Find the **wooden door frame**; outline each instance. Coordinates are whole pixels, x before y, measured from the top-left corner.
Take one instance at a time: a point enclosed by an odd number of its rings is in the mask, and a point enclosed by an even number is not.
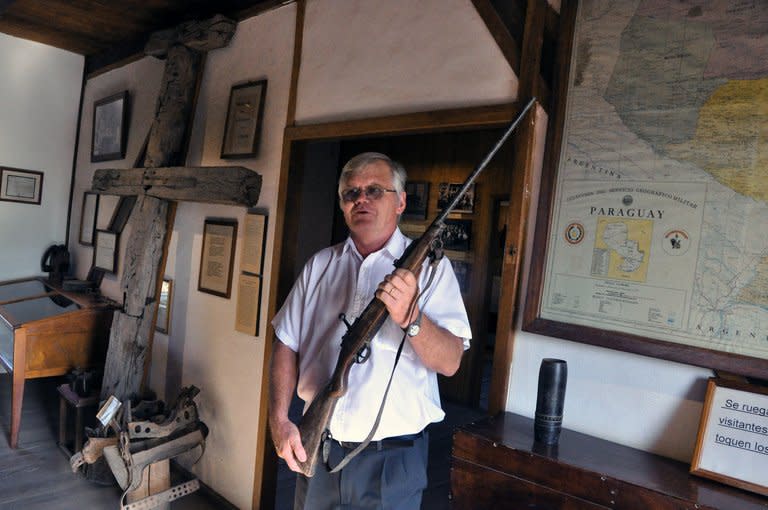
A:
[[[270,279],[267,318],[277,313],[283,250],[286,237],[286,225],[291,223],[294,212],[287,206],[289,175],[297,163],[290,157],[299,145],[306,142],[340,140],[365,137],[380,137],[397,135],[500,128],[508,126],[525,104],[520,101],[509,104],[433,111],[348,121],[332,122],[300,126],[285,127],[275,219],[275,232]],[[277,458],[268,433],[269,367],[273,342],[276,338],[273,328],[268,324],[265,339],[265,350],[262,369],[260,407],[257,438],[257,451],[254,482],[254,508],[270,508],[274,506]],[[492,372],[492,387],[505,387],[511,371],[513,331],[508,335],[497,335]],[[512,167],[513,176],[509,203],[528,204],[526,197],[530,189],[531,168]],[[519,249],[515,254],[505,256],[501,286],[516,289],[519,272]],[[533,119],[514,135],[515,146],[533,147],[532,141],[521,138],[520,132],[526,137],[534,136]],[[507,246],[523,246],[525,229],[516,225],[509,229]],[[502,291],[501,305],[506,303],[513,314],[516,290],[511,293]],[[530,166],[532,157],[519,158],[515,149],[515,165],[524,164]],[[525,224],[527,218],[527,208],[511,208],[524,215],[518,219]],[[503,404],[496,402],[490,408],[494,410]]]

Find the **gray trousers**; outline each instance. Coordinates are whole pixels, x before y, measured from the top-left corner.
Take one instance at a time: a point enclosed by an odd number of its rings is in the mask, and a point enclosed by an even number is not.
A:
[[[331,474],[320,458],[317,464],[315,475],[309,478],[299,474],[296,482],[294,510],[350,510],[354,509],[405,510],[419,510],[423,491],[427,485],[428,439],[425,432],[421,437],[415,440],[413,446],[380,449],[370,446],[355,457],[339,472]],[[333,441],[329,457],[329,463],[332,467],[338,464],[349,451]]]

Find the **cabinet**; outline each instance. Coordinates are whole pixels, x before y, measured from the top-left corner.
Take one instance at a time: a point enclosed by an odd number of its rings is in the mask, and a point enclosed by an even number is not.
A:
[[[12,376],[12,397],[10,435],[10,448],[17,448],[24,389],[24,383],[26,379],[64,375],[74,368],[86,368],[103,362],[107,346],[113,310],[112,303],[95,294],[82,294],[66,292],[38,278],[0,282],[0,363]]]
[[[452,507],[458,509],[485,509],[508,508],[587,510],[606,509],[635,510],[715,510],[768,510],[768,498],[690,475],[687,464],[572,431],[563,429],[558,446],[547,448],[533,443],[533,420],[508,412],[460,428],[454,433],[451,475]]]

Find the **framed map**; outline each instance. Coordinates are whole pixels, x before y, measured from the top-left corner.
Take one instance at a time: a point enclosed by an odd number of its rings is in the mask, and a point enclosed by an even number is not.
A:
[[[589,0],[564,3],[563,14],[570,22],[571,45],[560,54],[571,54],[566,80],[559,84],[559,102],[547,143],[551,153],[545,162],[523,330],[768,379],[768,131],[764,115],[768,92],[768,12],[754,3],[658,0],[604,2]]]

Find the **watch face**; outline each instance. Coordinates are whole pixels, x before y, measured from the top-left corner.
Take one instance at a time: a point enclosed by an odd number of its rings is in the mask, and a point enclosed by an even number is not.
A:
[[[412,337],[418,335],[420,330],[420,326],[417,324],[411,324],[408,329],[408,335]]]

